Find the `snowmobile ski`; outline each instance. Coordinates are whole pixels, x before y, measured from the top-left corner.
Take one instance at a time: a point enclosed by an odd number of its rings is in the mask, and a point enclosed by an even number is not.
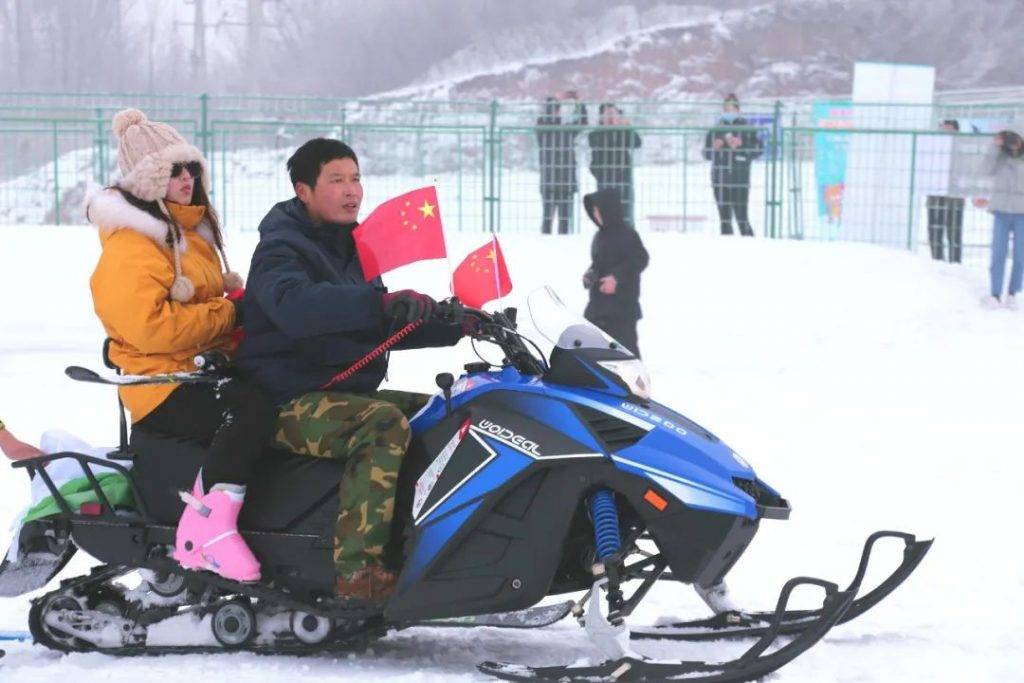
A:
[[[775,616],[773,612],[741,612],[729,611],[704,619],[651,626],[634,627],[631,633],[632,639],[662,639],[686,641],[700,641],[759,637],[769,629]],[[917,540],[913,534],[890,531],[879,531],[871,535],[865,543],[857,573],[847,590],[857,592],[865,575],[875,543],[884,538],[898,538],[905,542],[902,562],[889,576],[871,591],[855,599],[837,624],[846,623],[865,613],[886,598],[912,574],[932,546],[933,540]],[[779,632],[784,635],[799,632],[820,615],[820,610],[794,610],[785,613],[779,627]]]
[[[447,619],[430,620],[417,625],[421,626],[466,628],[483,626],[516,629],[526,629],[539,628],[554,624],[570,614],[574,604],[573,600],[550,605],[534,607],[512,612],[477,615]]]
[[[679,679],[691,683],[736,683],[758,679],[780,668],[797,657],[818,642],[842,617],[856,594],[850,590],[840,591],[836,584],[808,577],[798,577],[787,582],[781,591],[776,609],[765,633],[740,657],[726,662],[716,663],[693,661],[657,661],[635,656],[625,656],[592,666],[559,666],[533,667],[516,664],[486,662],[478,666],[479,671],[505,680],[518,681],[556,681],[560,683],[610,681],[660,681]],[[824,589],[827,595],[816,617],[807,623],[797,637],[768,655],[764,652],[780,637],[788,602],[793,591],[802,585],[815,585]]]

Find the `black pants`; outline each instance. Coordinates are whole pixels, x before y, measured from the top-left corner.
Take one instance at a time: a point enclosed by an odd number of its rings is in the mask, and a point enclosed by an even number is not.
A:
[[[589,320],[595,325],[600,328],[618,342],[624,346],[638,358],[641,358],[638,346],[637,318],[604,316]]]
[[[949,261],[953,263],[960,263],[962,254],[962,231],[964,207],[964,199],[960,198],[941,196],[929,196],[926,203],[928,215],[928,232],[931,251],[933,259],[944,260],[944,254],[943,235],[946,234],[949,244]]]
[[[556,211],[558,215],[558,234],[569,234],[572,218],[574,192],[567,188],[542,188],[543,209],[542,234],[551,234],[552,222]]]
[[[277,408],[256,388],[242,380],[232,379],[220,384],[184,384],[175,389],[165,401],[135,425],[150,432],[172,436],[200,439],[209,443],[208,453],[202,467],[204,487],[208,488],[217,483],[247,484],[252,478],[255,464],[271,441],[276,422]]]
[[[713,189],[720,218],[721,234],[726,235],[733,235],[732,222],[732,217],[735,216],[741,235],[746,236],[753,236],[753,231],[749,222],[748,215],[749,185],[741,184],[736,185],[714,184]]]

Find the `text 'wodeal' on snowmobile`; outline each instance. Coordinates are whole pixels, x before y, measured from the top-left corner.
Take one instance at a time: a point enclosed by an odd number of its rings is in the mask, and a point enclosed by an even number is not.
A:
[[[570,315],[548,288],[531,293],[527,306],[538,344],[518,329],[516,309],[488,313],[445,301],[437,314],[455,323],[470,315],[478,321],[474,341],[494,344],[504,354],[498,366],[483,360],[468,364],[462,377],[438,374],[439,393],[411,420],[414,438],[400,475],[390,562],[401,569],[398,587],[387,604],[362,604],[333,598],[334,571],[331,559],[341,463],[267,450],[238,525],[264,568],[259,584],[239,584],[207,572],[185,571],[169,557],[182,504],[177,492],[190,486],[204,455],[204,445],[135,429],[107,459],[66,451],[14,464],[44,482],[52,498],[52,512],[26,522],[15,541],[19,552],[0,569],[0,595],[19,595],[47,584],[79,547],[102,563],[90,575],[64,580],[58,589],[33,600],[29,626],[36,643],[64,652],[95,651],[123,655],[245,649],[262,652],[297,653],[356,648],[397,629],[420,625],[542,627],[573,613],[605,659],[595,666],[531,666],[483,662],[481,671],[510,680],[628,680],[747,681],[776,670],[815,644],[831,627],[854,618],[882,600],[911,574],[932,544],[900,532],[876,532],[866,541],[856,576],[846,588],[815,578],[795,578],[783,585],[773,611],[749,612],[732,606],[723,580],[752,540],[762,519],[788,519],[790,504],[713,433],[650,398],[650,382],[642,362],[595,327]],[[709,619],[630,629],[625,621],[659,580],[692,584],[714,613]],[[744,655],[728,662],[653,661],[632,652],[630,637],[687,640],[754,638]],[[876,588],[858,597],[875,543],[886,538],[903,544],[903,563]],[[819,610],[789,610],[790,595],[803,585],[819,588],[824,596]],[[113,384],[170,381],[166,378],[103,377],[83,368],[68,368],[73,379]],[[49,474],[58,462],[73,463],[84,474],[77,487],[55,485]],[[207,367],[190,376],[174,375],[173,381],[209,381],[224,369]],[[540,605],[547,597],[583,592],[579,600]],[[555,346],[547,358],[538,345],[545,338]]]

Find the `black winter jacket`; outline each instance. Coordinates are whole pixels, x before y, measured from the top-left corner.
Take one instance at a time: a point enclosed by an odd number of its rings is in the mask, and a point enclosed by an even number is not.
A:
[[[536,135],[539,155],[540,183],[542,194],[571,195],[578,190],[577,176],[576,139],[580,131],[572,127],[586,125],[588,121],[586,106],[578,103],[572,122],[564,121],[553,105],[549,105],[546,114],[538,118]]]
[[[643,315],[639,304],[640,292],[640,274],[648,265],[649,257],[637,232],[624,220],[622,204],[619,191],[613,187],[584,196],[584,205],[590,217],[598,227],[598,231],[592,240],[589,295],[590,299],[584,315],[590,321],[612,318],[617,319],[639,319]],[[600,293],[600,278],[613,274],[617,282],[616,292],[611,295]],[[595,220],[593,210],[596,206],[600,211],[602,219],[600,224]]]
[[[625,128],[602,127],[589,133],[588,140],[591,151],[590,170],[600,188],[611,186],[622,187],[631,185],[633,165],[631,150],[640,148],[642,143],[640,136],[633,129]]]
[[[281,403],[318,388],[381,343],[392,332],[382,312],[381,295],[387,291],[379,277],[366,283],[351,234],[357,224],[315,224],[298,198],[276,204],[259,225],[260,240],[252,258],[244,301],[245,337],[236,356],[236,364],[242,374],[255,380],[276,402]],[[462,336],[460,327],[427,323],[394,348],[453,345]],[[385,377],[388,363],[386,353],[345,381],[333,386],[331,390],[356,393],[376,390]]]
[[[703,155],[705,159],[712,162],[712,184],[720,186],[749,186],[751,162],[762,155],[763,147],[757,132],[752,130],[736,130],[736,127],[750,126],[748,122],[743,116],[730,123],[721,123],[706,134]],[[734,149],[728,145],[725,137],[730,134],[741,137],[740,146]],[[722,147],[717,150],[712,146],[715,139],[722,140]]]

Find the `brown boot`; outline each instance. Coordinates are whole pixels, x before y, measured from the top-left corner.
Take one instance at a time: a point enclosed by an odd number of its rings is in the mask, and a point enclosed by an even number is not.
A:
[[[378,565],[372,565],[347,575],[338,577],[336,585],[336,593],[339,597],[371,602],[383,602],[391,595],[395,588],[398,578],[397,574]]]

